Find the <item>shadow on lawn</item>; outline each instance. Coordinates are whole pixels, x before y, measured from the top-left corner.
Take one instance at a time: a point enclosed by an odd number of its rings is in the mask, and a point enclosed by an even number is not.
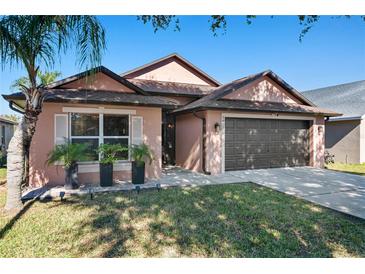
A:
[[[23,208],[14,216],[8,221],[4,227],[0,229],[0,240],[4,238],[4,237],[11,229],[15,224],[31,207],[34,204],[35,200],[30,200],[32,201],[27,202]]]
[[[79,226],[80,233],[88,233],[87,241],[78,249],[78,254],[94,254],[98,257],[122,257],[126,256],[149,257],[155,256],[174,257],[178,256],[211,257],[333,257],[334,246],[353,256],[365,256],[365,221],[339,214],[268,189],[247,184],[221,187],[209,186],[199,188],[162,190],[162,192],[146,191],[139,194],[105,194],[97,195],[94,200],[83,199],[81,203],[72,205],[73,210],[84,208],[93,208],[90,218],[83,221]]]

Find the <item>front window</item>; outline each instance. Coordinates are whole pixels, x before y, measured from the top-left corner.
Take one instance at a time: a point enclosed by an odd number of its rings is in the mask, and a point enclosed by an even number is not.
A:
[[[104,143],[107,144],[120,144],[124,146],[129,146],[129,115],[100,114],[72,113],[71,112],[70,117],[71,124],[70,137],[72,143],[83,143],[88,144],[89,152],[91,156],[91,161],[99,161],[100,156],[96,151],[99,145]],[[128,152],[123,152],[118,155],[119,160],[128,160]]]
[[[104,134],[103,143],[108,144],[120,144],[123,146],[128,146],[129,142],[129,115],[121,115],[103,114],[103,132]],[[128,151],[117,154],[118,158],[122,160],[128,160]]]
[[[74,136],[99,136],[99,115],[97,114],[86,114],[72,113],[71,116],[71,135]]]

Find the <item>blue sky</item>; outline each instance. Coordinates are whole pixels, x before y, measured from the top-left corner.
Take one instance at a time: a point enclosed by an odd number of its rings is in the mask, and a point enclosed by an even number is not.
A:
[[[354,16],[350,19],[323,17],[310,31],[300,43],[298,39],[301,27],[296,16],[274,16],[273,18],[260,16],[250,25],[246,25],[244,17],[228,17],[228,28],[226,34],[220,34],[215,37],[210,30],[207,16],[180,16],[181,32],[175,32],[173,28],[155,33],[150,25],[145,25],[134,16],[99,16],[100,20],[107,32],[107,48],[102,64],[117,73],[121,73],[171,53],[177,52],[218,80],[223,83],[254,73],[267,69],[271,69],[299,91],[365,79],[365,23],[358,17]],[[7,68],[0,72],[0,94],[7,94],[12,92],[8,88],[14,80],[25,74],[21,68]],[[64,78],[80,71],[75,62],[74,52],[70,51],[53,69],[61,71]],[[0,98],[0,113],[12,113],[8,106],[6,101]]]

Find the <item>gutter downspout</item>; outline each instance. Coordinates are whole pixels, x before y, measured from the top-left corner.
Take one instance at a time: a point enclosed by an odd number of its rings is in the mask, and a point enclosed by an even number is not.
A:
[[[206,168],[206,119],[203,117],[198,116],[195,111],[193,111],[193,115],[197,118],[201,120],[202,120],[202,167],[203,173],[207,175],[211,175],[211,172],[207,171]]]
[[[21,110],[20,110],[21,108],[12,101],[9,101],[9,108],[12,110],[21,114],[24,114],[25,112]],[[14,104],[19,107],[19,109],[17,108],[12,105]]]

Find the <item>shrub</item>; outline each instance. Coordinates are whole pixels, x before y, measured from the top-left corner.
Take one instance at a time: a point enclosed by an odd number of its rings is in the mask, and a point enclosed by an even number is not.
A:
[[[334,156],[335,155],[331,154],[326,150],[324,153],[324,160],[326,165],[331,164],[335,163],[334,162]]]
[[[128,151],[128,147],[125,147],[119,144],[101,144],[98,149],[97,152],[101,154],[101,158],[100,163],[105,164],[113,164],[118,160],[121,158],[117,155],[120,153]]]
[[[7,157],[6,152],[5,150],[0,150],[0,167],[2,167],[6,166],[7,161]]]
[[[132,159],[136,162],[138,166],[140,166],[148,160],[150,165],[154,159],[153,160],[153,155],[151,150],[150,149],[147,145],[143,143],[144,144],[138,145],[132,145],[131,148],[131,155]]]

